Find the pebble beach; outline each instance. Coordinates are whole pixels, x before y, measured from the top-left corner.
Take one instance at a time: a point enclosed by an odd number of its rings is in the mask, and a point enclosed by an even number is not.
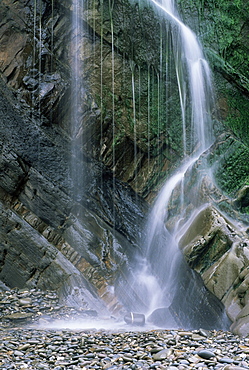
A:
[[[165,369],[173,370],[196,369],[215,369],[236,370],[249,369],[249,337],[240,337],[229,332],[212,330],[208,331],[202,328],[192,331],[188,331],[181,329],[164,329],[164,330],[144,328],[117,327],[115,321],[109,321],[108,328],[94,327],[94,323],[98,323],[98,319],[93,311],[84,310],[79,311],[74,308],[60,305],[55,293],[47,293],[36,291],[22,291],[14,290],[0,293],[0,315],[1,319],[0,332],[0,369],[54,369],[58,370],[71,369]],[[82,323],[87,322],[91,317],[92,327],[83,327]],[[73,321],[74,327],[70,327]]]

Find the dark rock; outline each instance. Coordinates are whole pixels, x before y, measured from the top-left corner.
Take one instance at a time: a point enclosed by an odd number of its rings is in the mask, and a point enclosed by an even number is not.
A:
[[[203,328],[210,331],[214,326],[218,328],[229,328],[230,324],[230,320],[224,314],[224,307],[218,299],[204,287],[200,276],[188,267],[183,258],[181,258],[177,271],[177,278],[175,282],[177,285],[177,290],[175,286],[174,288],[176,292],[169,307],[161,308],[157,309],[149,316],[148,321],[162,328],[169,327],[183,327],[187,329],[196,329]],[[190,292],[195,291],[195,301],[192,300]]]
[[[159,327],[175,326],[176,324],[174,319],[169,309],[167,308],[159,308],[155,310],[154,310],[148,318],[148,322],[150,322]]]
[[[197,351],[198,356],[205,359],[209,359],[215,357],[215,355],[212,351],[206,350],[202,350],[198,352]]]
[[[4,144],[2,148],[0,143],[1,152],[0,159],[0,179],[1,187],[5,190],[10,194],[13,194],[19,191],[20,188],[23,183],[26,176],[29,168],[21,158],[13,151],[9,147]]]
[[[38,87],[39,81],[36,79],[29,76],[25,76],[23,79],[24,84],[26,85],[27,89],[31,90],[31,91],[36,89]]]

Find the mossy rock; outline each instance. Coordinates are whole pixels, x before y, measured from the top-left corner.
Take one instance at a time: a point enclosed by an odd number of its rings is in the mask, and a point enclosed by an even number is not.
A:
[[[249,184],[249,148],[238,140],[232,136],[226,136],[225,138],[223,134],[219,139],[211,154],[209,158],[212,165],[213,163],[214,175],[217,183],[221,190],[231,197],[235,197],[235,194],[243,187]]]

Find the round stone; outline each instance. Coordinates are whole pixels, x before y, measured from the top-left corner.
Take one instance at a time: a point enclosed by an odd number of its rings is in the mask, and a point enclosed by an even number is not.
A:
[[[153,360],[157,361],[158,360],[162,360],[167,358],[172,352],[172,350],[170,349],[166,349],[162,350],[158,352],[153,355]]]
[[[205,359],[209,359],[216,356],[214,354],[212,351],[208,350],[202,350],[198,352],[197,351],[198,356]]]
[[[24,306],[32,304],[32,299],[27,297],[28,298],[23,298],[19,299],[19,304],[22,306]]]
[[[217,360],[221,363],[226,363],[230,364],[233,363],[233,360],[227,357],[222,357],[224,358],[220,358]]]

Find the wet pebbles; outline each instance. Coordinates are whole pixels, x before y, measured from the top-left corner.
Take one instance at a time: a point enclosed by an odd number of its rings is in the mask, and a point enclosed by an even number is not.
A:
[[[12,290],[0,292],[0,328],[8,328],[12,326],[29,324],[33,323],[46,324],[59,318],[63,318],[63,320],[70,320],[92,316],[96,316],[97,312],[93,310],[89,310],[85,308],[77,309],[74,307],[68,307],[60,303],[56,292],[43,292],[39,290],[22,290],[14,289]]]
[[[114,332],[110,330],[96,330],[92,329],[64,330],[40,329],[36,327],[38,317],[43,315],[41,308],[44,307],[46,317],[51,313],[51,321],[61,309],[69,318],[71,312],[74,318],[78,316],[79,312],[66,307],[58,307],[57,295],[38,292],[28,292],[12,291],[7,293],[2,293],[0,305],[1,310],[0,345],[0,369],[54,369],[58,370],[67,369],[165,369],[173,370],[198,369],[216,369],[235,370],[249,369],[249,337],[241,338],[228,332],[216,331],[206,331],[202,329],[193,331],[173,330],[125,331]],[[34,315],[24,319],[14,319],[10,317],[19,313],[24,315],[30,313]],[[42,307],[37,306],[39,299]],[[35,312],[25,310],[29,308]],[[27,326],[32,323],[33,327]]]

